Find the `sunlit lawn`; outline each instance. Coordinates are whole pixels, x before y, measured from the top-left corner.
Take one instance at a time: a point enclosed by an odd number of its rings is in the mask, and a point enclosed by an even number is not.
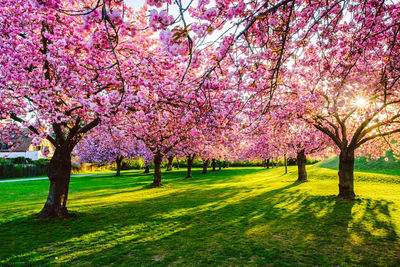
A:
[[[155,189],[149,187],[152,177],[137,171],[123,174],[121,178],[104,175],[71,178],[69,209],[76,217],[52,220],[35,220],[33,215],[39,212],[47,196],[48,180],[0,184],[0,265],[44,265],[57,263],[67,265],[121,265],[138,266],[169,265],[194,266],[217,265],[347,265],[400,265],[400,176],[360,173],[356,174],[356,192],[358,199],[353,202],[340,202],[334,196],[338,190],[337,171],[308,166],[310,182],[296,184],[296,167],[290,167],[287,175],[283,175],[283,169],[231,168],[201,176],[200,170],[194,170],[194,179],[185,179],[185,170],[163,173],[163,182],[166,187]]]

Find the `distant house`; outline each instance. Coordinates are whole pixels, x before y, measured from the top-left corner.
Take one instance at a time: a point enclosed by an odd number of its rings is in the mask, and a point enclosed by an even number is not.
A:
[[[54,147],[47,139],[43,139],[40,145],[36,146],[31,145],[33,139],[25,136],[15,136],[15,140],[12,145],[2,144],[0,142],[0,158],[13,158],[22,157],[29,158],[33,160],[36,160],[44,158],[51,158],[54,152]],[[46,157],[42,152],[46,150],[50,151],[49,152]]]

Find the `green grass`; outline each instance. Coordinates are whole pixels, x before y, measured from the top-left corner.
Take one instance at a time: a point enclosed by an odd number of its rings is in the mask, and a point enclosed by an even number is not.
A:
[[[121,179],[106,175],[71,178],[69,210],[78,216],[64,219],[35,220],[32,215],[39,212],[47,196],[48,181],[17,182],[0,184],[0,265],[85,265],[168,266],[244,266],[273,265],[277,266],[310,265],[331,266],[368,265],[395,266],[400,264],[400,177],[380,174],[356,173],[356,193],[358,197],[354,202],[342,202],[335,197],[338,191],[336,171],[315,166],[308,166],[310,182],[296,184],[296,167],[290,167],[287,175],[283,175],[283,168],[266,169],[258,168],[231,168],[201,176],[199,168],[194,170],[194,179],[185,179],[185,170],[163,173],[164,188],[150,188],[151,176],[138,171],[123,173]]]
[[[106,173],[115,174],[116,172],[116,170],[110,169],[98,169],[100,170],[96,170],[90,171],[90,170],[78,172],[72,172],[72,175],[81,175],[86,174],[84,175],[91,174]],[[34,178],[38,178],[47,177],[44,175],[40,175],[38,176],[20,177],[0,177],[0,180],[8,180],[25,179]],[[123,172],[129,172],[132,170],[123,170],[125,171],[120,171]]]
[[[391,151],[387,151],[385,157],[382,157],[376,160],[369,160],[364,157],[359,157],[355,159],[355,170],[362,172],[370,172],[387,174],[400,175],[400,162],[395,159]],[[326,168],[334,169],[338,169],[339,161],[338,156],[334,156],[318,163],[317,164],[318,166]]]

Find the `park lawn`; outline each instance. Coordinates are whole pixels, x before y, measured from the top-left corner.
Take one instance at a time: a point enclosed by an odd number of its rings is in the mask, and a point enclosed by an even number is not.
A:
[[[364,157],[359,157],[355,158],[355,170],[361,172],[381,173],[384,174],[400,175],[400,162],[393,156],[393,152],[387,150],[386,156],[378,159],[368,159]],[[324,168],[328,168],[337,170],[339,163],[339,156],[332,156],[318,163],[317,165]]]
[[[105,175],[71,178],[69,208],[73,216],[69,218],[38,220],[33,215],[41,210],[47,196],[48,180],[0,184],[0,265],[94,265],[161,266],[250,265],[324,265],[328,266],[339,265],[400,265],[400,176],[370,173],[356,173],[355,191],[359,198],[351,202],[342,202],[335,197],[338,191],[337,171],[308,165],[310,182],[296,183],[296,167],[289,167],[289,173],[285,175],[282,167],[273,169],[251,168],[231,168],[201,176],[199,168],[194,170],[194,178],[186,180],[184,170],[163,173],[164,188],[149,188],[152,176],[136,171],[122,174],[120,178]]]

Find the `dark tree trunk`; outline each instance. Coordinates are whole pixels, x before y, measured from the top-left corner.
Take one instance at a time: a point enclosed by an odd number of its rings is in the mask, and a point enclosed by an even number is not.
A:
[[[307,161],[306,157],[305,152],[306,151],[302,150],[297,153],[297,159],[298,173],[298,177],[297,181],[302,182],[307,181],[306,163]]]
[[[285,174],[287,174],[287,159],[285,154],[284,157],[284,162],[285,170]]]
[[[209,161],[209,160],[202,159],[203,161],[203,167],[202,174],[207,174],[207,169]]]
[[[150,184],[154,187],[160,187],[162,186],[161,181],[161,166],[163,157],[162,156],[160,152],[157,152],[154,156],[154,179],[152,184]]]
[[[211,165],[212,167],[212,171],[216,171],[216,159],[214,158],[213,157]]]
[[[189,154],[187,157],[187,174],[186,178],[190,178],[192,177],[191,173],[192,175],[192,166],[195,155],[193,154],[194,155]]]
[[[220,171],[222,167],[222,163],[220,159],[219,161],[219,169]]]
[[[116,160],[117,167],[117,171],[115,176],[118,177],[120,176],[121,166],[121,165],[123,158],[122,156],[118,156]]]
[[[223,168],[226,168],[226,161],[223,161]]]
[[[269,168],[270,159],[267,159],[266,164],[268,170]]]
[[[167,171],[172,171],[173,167],[172,169],[172,164],[174,156],[169,156],[168,159],[167,167]]]
[[[144,173],[146,174],[150,173],[150,167],[151,165],[150,164],[146,164],[145,166],[145,170]]]
[[[50,181],[50,185],[48,197],[46,202],[42,210],[37,216],[38,218],[55,217],[62,217],[67,215],[68,211],[66,206],[68,197],[69,185],[70,181],[71,165],[71,151],[68,149],[56,147],[54,154],[47,168],[47,174]]]
[[[339,157],[339,194],[338,196],[343,199],[352,199],[355,197],[354,188],[354,150],[348,148],[346,149],[341,150]]]

